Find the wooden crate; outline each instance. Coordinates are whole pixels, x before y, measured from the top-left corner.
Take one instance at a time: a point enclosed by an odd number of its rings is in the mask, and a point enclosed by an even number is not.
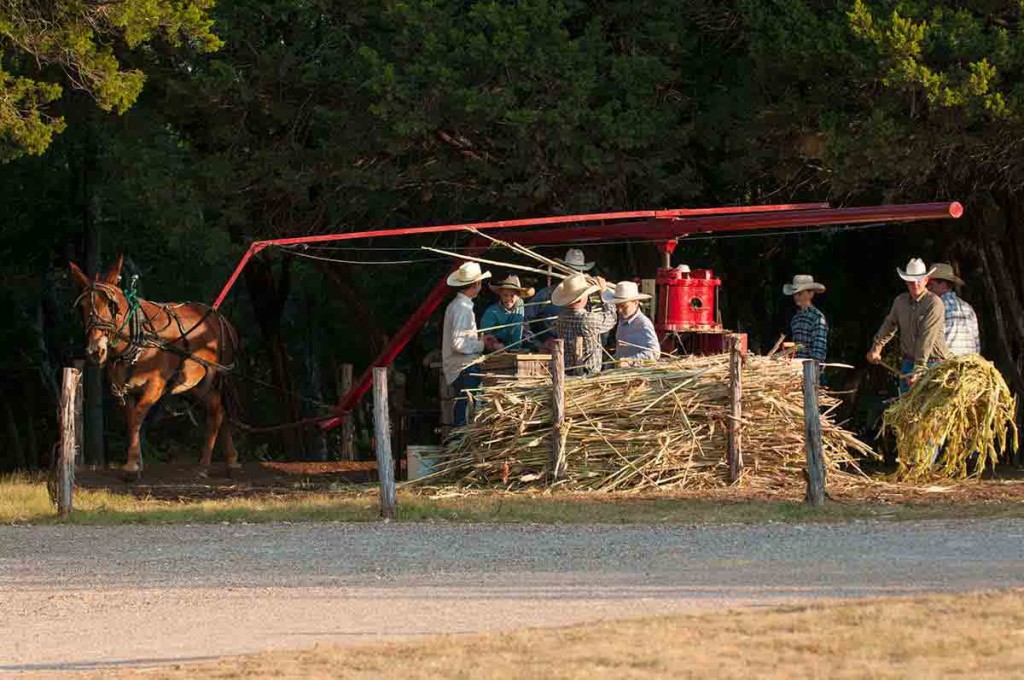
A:
[[[484,375],[483,382],[486,386],[508,377],[527,377],[550,376],[549,366],[551,358],[551,354],[524,353],[507,352],[489,356],[479,365],[480,373]]]

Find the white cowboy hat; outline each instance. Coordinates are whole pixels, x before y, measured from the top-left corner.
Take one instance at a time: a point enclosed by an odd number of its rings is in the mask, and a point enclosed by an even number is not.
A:
[[[906,271],[897,267],[897,273],[903,280],[908,282],[919,281],[930,276],[936,268],[928,269],[923,261],[918,258],[913,258],[907,264]]]
[[[491,272],[482,272],[479,264],[471,261],[463,263],[456,271],[451,273],[447,279],[447,284],[452,287],[465,287],[491,277]]]
[[[602,294],[602,299],[606,302],[618,304],[630,301],[650,300],[651,296],[640,292],[636,283],[632,281],[622,281],[615,284],[614,290],[606,289]]]
[[[522,287],[518,275],[507,275],[503,280],[488,284],[491,291],[497,293],[503,290],[509,290],[517,292],[520,297],[525,299],[531,297],[536,293],[534,287]]]
[[[588,271],[595,265],[594,261],[586,262],[583,250],[571,248],[567,250],[565,258],[559,261],[578,271]]]
[[[553,291],[551,297],[551,304],[558,307],[564,307],[590,295],[599,290],[598,285],[589,281],[581,272],[570,276],[563,280]]]
[[[789,296],[805,290],[812,290],[818,292],[825,292],[826,288],[823,284],[814,281],[813,276],[807,275],[795,275],[791,284],[784,284],[783,289],[784,295]]]
[[[963,280],[955,274],[951,265],[947,263],[936,263],[931,266],[933,272],[930,277],[932,279],[944,280],[961,286],[965,284]]]

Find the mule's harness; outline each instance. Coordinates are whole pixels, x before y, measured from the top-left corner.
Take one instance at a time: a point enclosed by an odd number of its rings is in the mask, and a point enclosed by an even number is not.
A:
[[[174,375],[182,373],[186,360],[191,360],[209,370],[232,371],[234,363],[227,365],[199,357],[189,350],[188,336],[211,316],[215,315],[221,327],[218,355],[229,336],[226,320],[212,308],[207,308],[202,317],[187,330],[173,306],[152,302],[168,316],[167,324],[158,331],[153,327],[153,319],[146,314],[137,293],[138,275],[133,275],[127,290],[123,291],[114,285],[96,281],[90,283],[72,305],[76,308],[87,295],[90,299],[89,318],[86,324],[86,335],[98,328],[106,334],[113,348],[126,340],[126,347],[111,358],[112,363],[124,365],[127,369],[124,384],[111,386],[113,394],[123,403],[129,388],[135,365],[144,349],[152,348],[169,352],[182,358]],[[110,321],[96,313],[96,294],[101,294],[106,298],[111,314]],[[177,327],[179,338],[174,341],[166,341],[158,334],[170,327],[172,321]],[[127,304],[123,320],[118,325],[117,320],[120,313],[118,293],[124,296]],[[176,346],[175,342],[183,343],[184,347]]]

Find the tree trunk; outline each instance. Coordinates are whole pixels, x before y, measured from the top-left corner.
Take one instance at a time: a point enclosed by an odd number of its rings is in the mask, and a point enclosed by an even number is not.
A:
[[[286,346],[281,335],[281,315],[290,290],[290,261],[284,258],[279,265],[279,273],[275,276],[273,263],[268,255],[253,260],[247,268],[245,279],[257,323],[260,328],[271,367],[271,379],[280,408],[279,420],[283,423],[292,423],[301,419],[301,410],[293,388]],[[304,451],[301,437],[296,428],[285,428],[280,431],[281,442],[289,457],[303,457]]]

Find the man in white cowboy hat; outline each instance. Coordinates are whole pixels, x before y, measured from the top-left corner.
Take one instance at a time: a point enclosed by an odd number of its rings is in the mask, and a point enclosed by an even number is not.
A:
[[[605,290],[601,298],[615,305],[618,315],[615,358],[618,363],[635,364],[645,360],[657,360],[660,355],[660,346],[654,324],[640,309],[640,301],[649,300],[651,296],[640,292],[636,283],[632,281],[623,281],[616,284],[613,290]]]
[[[875,336],[866,360],[872,363],[882,363],[881,351],[898,331],[900,337],[901,363],[901,373],[907,377],[900,381],[900,393],[907,392],[916,380],[918,375],[931,364],[949,357],[949,351],[944,338],[945,313],[942,301],[935,295],[927,290],[927,284],[935,269],[928,269],[920,258],[912,258],[905,270],[897,268],[898,275],[906,282],[907,292],[901,294],[894,301],[889,312]]]
[[[482,272],[478,262],[465,262],[454,272],[449,275],[447,282],[449,286],[456,289],[457,293],[446,309],[443,325],[442,366],[446,381],[452,385],[456,396],[453,424],[458,426],[466,423],[468,408],[468,391],[479,386],[480,378],[472,374],[474,363],[486,348],[499,348],[500,344],[490,335],[478,336],[473,306],[473,300],[482,290],[482,281],[491,277],[491,272]]]
[[[526,309],[526,318],[534,335],[537,345],[542,346],[546,341],[559,337],[552,321],[539,321],[553,316],[557,316],[560,311],[557,305],[551,304],[551,296],[559,284],[554,283],[539,290]],[[574,248],[570,248],[563,259],[557,260],[579,272],[588,272],[596,265],[594,261],[587,261],[582,250]]]
[[[945,311],[945,320],[944,335],[950,354],[961,355],[981,352],[980,337],[977,316],[972,306],[958,296],[953,286],[963,286],[965,282],[955,274],[951,265],[947,263],[936,263],[932,266],[934,270],[927,285],[929,291],[938,296],[943,303]]]
[[[601,335],[615,326],[617,318],[614,304],[603,299],[600,308],[591,311],[587,309],[587,303],[591,294],[605,290],[607,284],[602,277],[589,278],[580,272],[565,278],[553,291],[551,299],[553,305],[562,308],[555,323],[556,336],[564,341],[564,357],[567,373],[574,375],[584,375],[600,373],[602,366],[602,352]]]
[[[495,338],[506,346],[521,345],[523,338],[525,312],[524,300],[534,296],[534,289],[522,286],[517,275],[507,275],[504,279],[488,285],[490,290],[498,296],[498,300],[486,309],[481,319],[481,326],[484,330],[492,333]]]
[[[792,341],[797,344],[796,359],[813,359],[820,362],[825,362],[827,350],[828,326],[823,313],[813,305],[813,299],[816,293],[823,293],[826,289],[824,285],[815,281],[811,275],[794,275],[792,283],[784,284],[783,293],[788,296],[792,296],[798,310],[792,319],[790,324]]]

